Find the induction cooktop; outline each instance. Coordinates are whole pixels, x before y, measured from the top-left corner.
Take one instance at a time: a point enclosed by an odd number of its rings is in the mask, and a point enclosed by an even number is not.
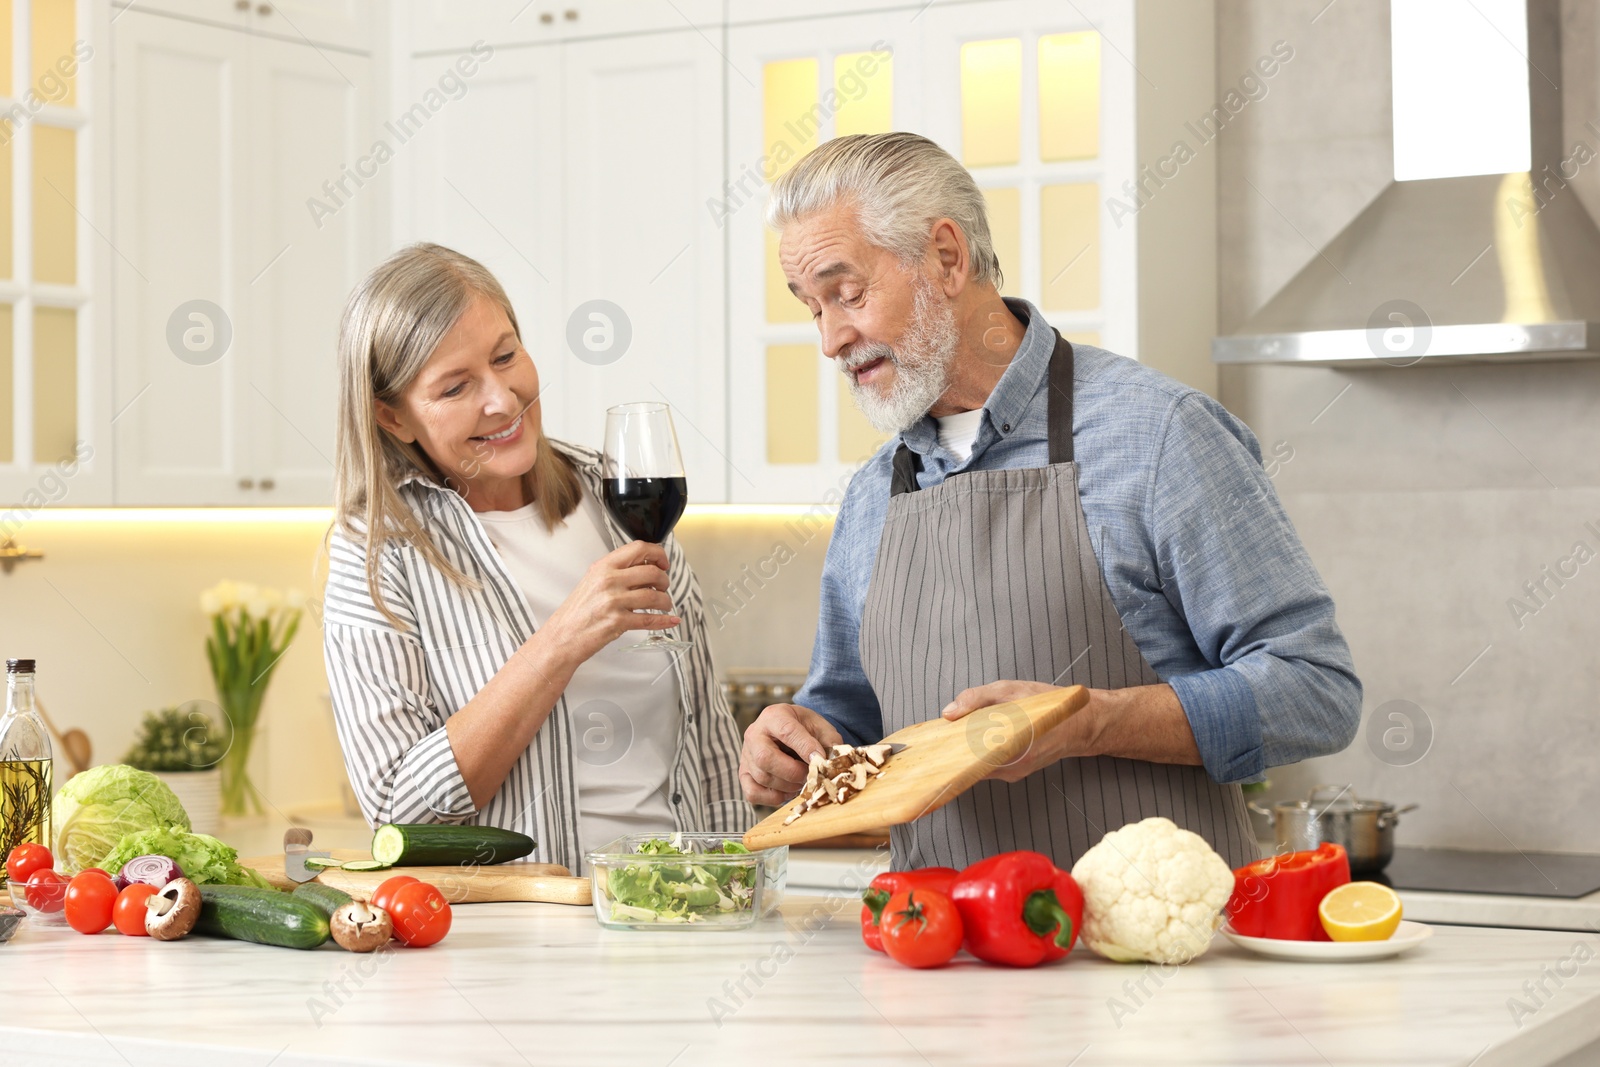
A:
[[[1578,898],[1600,890],[1600,855],[1571,853],[1474,851],[1454,849],[1396,847],[1393,858],[1381,876],[1371,877],[1396,889],[1562,898]]]

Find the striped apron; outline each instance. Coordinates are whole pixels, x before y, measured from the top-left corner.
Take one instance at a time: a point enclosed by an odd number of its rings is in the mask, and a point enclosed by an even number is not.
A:
[[[1048,415],[1049,464],[1043,468],[982,470],[956,474],[934,488],[917,489],[918,458],[902,444],[894,457],[891,494],[859,633],[861,660],[881,707],[886,734],[930,717],[964,689],[1007,678],[1112,690],[1161,682],[1127,632],[1103,579],[1080,503],[1072,433],[1073,351],[1058,334],[1049,370]],[[892,858],[896,870],[941,864],[959,869],[988,856],[1020,848],[1039,851],[1067,869],[1106,833],[1149,816],[1164,816],[1204,837],[1233,869],[1259,858],[1241,788],[1212,781],[1203,768],[1108,757],[1066,758],[1014,784],[988,778],[937,811],[892,830]]]

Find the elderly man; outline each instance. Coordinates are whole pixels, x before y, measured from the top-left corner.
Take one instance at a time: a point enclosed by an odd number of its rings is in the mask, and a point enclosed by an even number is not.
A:
[[[1027,301],[999,297],[1000,274],[979,189],[957,161],[922,136],[894,133],[833,139],[797,163],[774,187],[768,222],[781,232],[780,261],[792,292],[813,311],[824,352],[847,377],[856,402],[880,432],[896,435],[854,476],[837,518],[822,580],[821,613],[809,677],[793,704],[767,707],[745,735],[740,778],[749,801],[777,805],[798,792],[809,756],[840,740],[864,744],[941,711],[947,719],[1064,684],[1089,687],[1090,703],[1015,761],[941,809],[893,832],[895,866],[964,865],[1007,849],[1037,849],[1067,866],[1111,829],[1158,814],[1202,835],[1234,868],[1258,857],[1239,785],[1269,768],[1345,748],[1358,728],[1362,692],[1328,594],[1275,495],[1252,432],[1212,399],[1128,358],[1064,340]]]

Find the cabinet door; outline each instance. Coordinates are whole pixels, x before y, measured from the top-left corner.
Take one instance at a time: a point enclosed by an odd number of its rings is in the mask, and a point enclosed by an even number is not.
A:
[[[438,92],[439,79],[452,69],[453,57],[421,57],[411,61],[412,100],[393,109],[399,125],[386,128],[396,145],[396,165],[405,171],[398,228],[404,240],[436,242],[478,259],[496,275],[516,311],[524,345],[538,367],[544,393],[543,414],[545,433],[558,437],[568,436],[567,414],[554,399],[564,395],[566,367],[561,282],[564,273],[561,176],[561,55],[559,46],[497,50],[474,71],[459,99],[449,99],[435,111],[416,111],[411,104]]]
[[[969,169],[989,200],[990,219],[1005,276],[1002,293],[1030,299],[1064,335],[1137,357],[1136,216],[1112,214],[1107,204],[1135,177],[1134,24],[1132,5],[1095,0],[1061,6],[1036,0],[1002,0],[978,5],[938,6],[924,15],[928,133]]]
[[[386,174],[372,151],[368,58],[256,37],[250,44],[251,163],[238,179],[238,212],[250,263],[243,291],[245,314],[235,341],[252,452],[252,475],[259,504],[325,505],[331,503],[337,391],[335,351],[340,313],[349,292],[375,260],[371,223]]]
[[[632,401],[669,402],[695,503],[727,500],[726,379],[724,332],[724,253],[715,205],[722,191],[722,59],[696,32],[688,30],[564,45],[565,262],[562,346],[552,357],[566,366],[559,406],[566,414],[565,432],[571,439],[599,447],[607,406]]]
[[[777,239],[764,222],[769,184],[814,146],[839,134],[923,130],[920,22],[901,12],[732,27],[728,33],[728,181],[715,210],[729,240],[730,416],[731,499],[736,502],[836,502],[854,471],[883,441],[856,408],[834,363],[821,355],[818,331],[807,308],[790,293],[776,260]]]
[[[124,504],[202,504],[257,503],[260,495],[239,485],[254,476],[241,393],[248,381],[236,341],[243,316],[245,291],[258,265],[250,259],[235,190],[237,176],[246,173],[256,153],[247,124],[249,37],[240,33],[126,9],[111,26],[115,91],[113,108],[114,272],[115,299],[117,502]]]
[[[375,9],[372,0],[255,0],[251,5],[251,28],[256,33],[274,35],[295,43],[312,43],[367,53],[374,48]],[[228,0],[231,7],[236,0]]]

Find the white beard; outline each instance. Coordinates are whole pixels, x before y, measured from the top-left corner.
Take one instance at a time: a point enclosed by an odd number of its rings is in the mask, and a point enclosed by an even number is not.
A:
[[[877,431],[891,436],[909,428],[924,416],[948,388],[950,371],[960,340],[953,310],[948,304],[937,300],[937,290],[925,277],[916,278],[912,317],[897,349],[877,342],[853,347],[838,365],[845,375],[854,402]],[[881,395],[875,386],[859,384],[852,371],[881,357],[895,368],[894,378],[886,395]]]

